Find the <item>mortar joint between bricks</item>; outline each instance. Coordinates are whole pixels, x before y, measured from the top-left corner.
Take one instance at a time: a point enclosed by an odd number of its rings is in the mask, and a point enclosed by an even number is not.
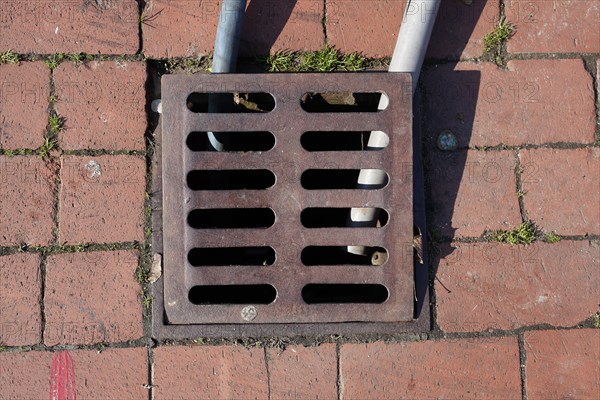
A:
[[[519,357],[520,367],[521,389],[522,396],[522,400],[527,400],[526,379],[526,361],[527,357],[526,352],[524,340],[524,333],[520,332],[518,335]]]
[[[327,46],[329,42],[328,42],[327,23],[327,0],[323,0],[323,17],[322,22],[324,38],[324,42],[325,46]]]
[[[514,150],[515,160],[515,169],[516,189],[516,193],[520,211],[521,218],[523,223],[530,221],[528,219],[524,201],[525,193],[523,190],[522,179],[523,168],[520,161],[519,154],[519,150]]]

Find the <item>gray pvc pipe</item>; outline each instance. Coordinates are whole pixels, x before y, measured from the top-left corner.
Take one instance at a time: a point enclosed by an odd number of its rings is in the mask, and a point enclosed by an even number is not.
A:
[[[235,72],[238,55],[240,37],[241,33],[244,12],[246,5],[246,0],[223,0],[221,7],[214,48],[213,60],[211,69],[213,73],[228,73]],[[208,112],[222,112],[226,111],[231,107],[230,96],[225,96],[213,94],[209,96]],[[213,132],[209,132],[208,137],[211,144],[217,151],[222,151],[225,147],[217,138]]]
[[[388,72],[410,72],[412,77],[412,93],[416,91],[421,68],[425,55],[439,8],[441,0],[410,0],[407,4]],[[349,225],[374,226],[377,222],[377,211],[373,208],[351,208]],[[367,188],[371,185],[380,185],[385,183],[386,175],[382,170],[364,169],[359,172],[358,183],[360,187]],[[375,149],[387,147],[389,139],[384,132],[378,131],[372,131],[367,144],[367,148]],[[364,246],[347,246],[348,251],[355,254],[364,255],[366,251]],[[388,105],[388,98],[382,95],[377,109],[384,110]]]

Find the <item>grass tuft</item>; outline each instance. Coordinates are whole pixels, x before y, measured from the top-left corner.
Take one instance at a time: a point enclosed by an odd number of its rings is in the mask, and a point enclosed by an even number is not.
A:
[[[260,60],[267,64],[269,68],[268,69],[269,72],[286,72],[295,70],[295,65],[297,58],[297,53],[289,51],[279,51],[268,56]]]
[[[323,48],[316,51],[300,52],[280,51],[258,60],[266,64],[269,72],[320,72],[343,71],[356,71],[365,70],[367,63],[365,57],[357,53],[343,54],[333,47],[327,45]]]
[[[599,329],[600,329],[600,312],[599,312],[593,315],[593,327]]]
[[[513,245],[528,245],[536,241],[538,233],[537,229],[534,223],[529,221],[529,222],[522,223],[519,227],[511,231],[498,231],[494,232],[494,239],[499,242],[506,243]]]
[[[514,34],[515,30],[515,26],[511,23],[507,21],[505,17],[501,17],[493,31],[485,35],[483,39],[484,43],[484,53],[483,58],[493,62],[502,67],[506,67],[506,43]]]
[[[0,64],[17,64],[20,60],[19,55],[18,55],[14,53],[10,49],[5,52],[0,52]]]

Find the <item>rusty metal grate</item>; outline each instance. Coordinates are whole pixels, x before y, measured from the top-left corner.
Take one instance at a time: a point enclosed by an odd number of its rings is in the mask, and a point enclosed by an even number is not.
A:
[[[410,75],[398,73],[343,73],[339,74],[175,75],[162,77],[163,120],[162,125],[162,231],[164,295],[161,299],[166,325],[206,324],[315,324],[350,322],[389,322],[412,321],[414,312],[412,149],[412,100]],[[389,100],[387,110],[375,112],[307,112],[306,93],[385,93]],[[200,104],[196,110],[194,95],[224,93],[260,93],[270,94],[274,100],[270,112],[242,113],[203,113]],[[378,151],[336,150],[309,146],[306,142],[331,132],[337,139],[370,131],[384,131],[390,139],[388,147]],[[266,139],[258,144],[259,151],[199,151],[189,138],[204,137],[209,131],[234,136],[255,134]],[[376,227],[343,227],[344,211],[352,207],[381,209],[385,219]],[[358,169],[378,169],[387,172],[388,181],[384,188],[368,189],[347,186]],[[370,248],[369,263],[339,255],[349,245]]]

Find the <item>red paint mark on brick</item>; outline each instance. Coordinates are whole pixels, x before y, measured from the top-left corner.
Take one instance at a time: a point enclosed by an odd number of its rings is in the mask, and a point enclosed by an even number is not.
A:
[[[60,351],[55,354],[52,361],[52,365],[50,375],[50,400],[76,400],[76,396],[74,370],[74,364],[70,354],[66,351]]]

